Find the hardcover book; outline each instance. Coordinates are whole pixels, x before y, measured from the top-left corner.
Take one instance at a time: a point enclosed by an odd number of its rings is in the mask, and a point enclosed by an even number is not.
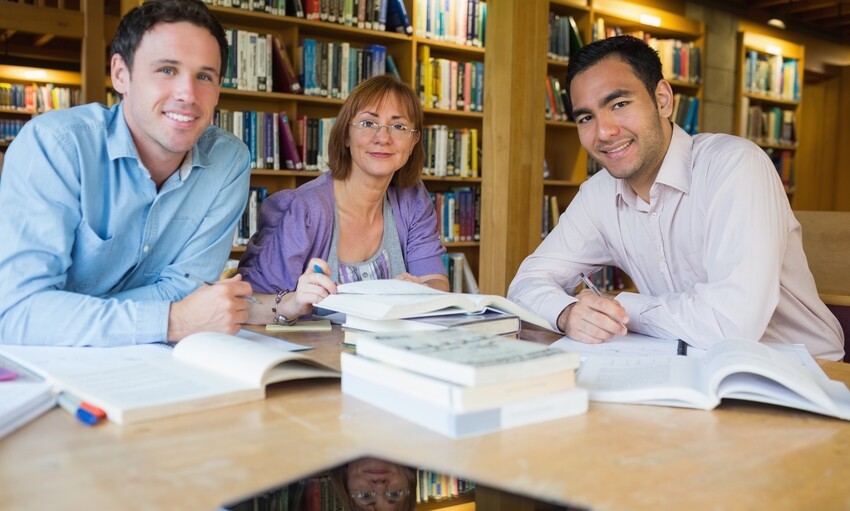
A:
[[[559,392],[565,392],[575,387],[575,370],[571,369],[529,378],[476,386],[463,386],[402,369],[387,363],[376,361],[363,356],[342,352],[341,357],[342,374],[353,376],[376,384],[389,386],[411,397],[432,403],[448,410],[452,413],[464,413],[500,407],[513,402]]]
[[[342,381],[342,392],[407,420],[444,435],[455,438],[491,432],[582,414],[588,410],[588,401],[587,392],[583,389],[577,388],[564,392],[559,392],[517,401],[498,407],[463,413],[453,413],[446,408],[434,404],[426,400],[415,398],[393,387],[372,382],[343,372]]]
[[[357,354],[431,377],[462,385],[470,386],[510,381],[556,373],[579,368],[579,355],[538,343],[497,336],[488,336],[460,329],[450,329],[434,332],[373,334],[363,336],[357,340]]]

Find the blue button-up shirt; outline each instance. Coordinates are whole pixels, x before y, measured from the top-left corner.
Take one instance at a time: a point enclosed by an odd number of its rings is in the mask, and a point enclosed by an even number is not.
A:
[[[215,281],[232,246],[235,225],[246,203],[250,173],[248,148],[234,136],[214,126],[206,130],[179,169],[158,188],[141,163],[120,104],[110,109],[93,104],[41,115],[27,123],[6,153],[0,188],[0,343],[108,346],[166,341],[170,302],[182,299],[198,286],[183,276],[187,273]]]

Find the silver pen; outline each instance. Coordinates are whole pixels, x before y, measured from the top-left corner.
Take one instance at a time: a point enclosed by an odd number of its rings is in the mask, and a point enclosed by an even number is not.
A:
[[[214,283],[207,281],[196,276],[188,273],[184,273],[184,277],[194,281],[199,284],[210,285],[214,285]],[[258,304],[262,304],[262,301],[250,295],[244,295],[240,297],[253,303]]]
[[[581,278],[586,287],[592,291],[596,296],[602,297],[603,295],[599,290],[593,283],[584,273],[580,273]],[[623,328],[627,330],[627,327],[622,323],[618,321],[618,322]]]

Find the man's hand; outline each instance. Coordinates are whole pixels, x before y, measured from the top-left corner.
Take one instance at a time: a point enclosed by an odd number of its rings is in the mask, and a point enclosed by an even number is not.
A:
[[[191,334],[202,331],[212,331],[233,334],[238,332],[242,324],[248,321],[248,301],[243,297],[252,295],[252,287],[246,282],[242,282],[242,277],[238,274],[231,278],[219,281],[212,285],[203,285],[180,301],[172,303],[169,311],[168,336],[168,341],[178,341]]]
[[[617,335],[625,335],[627,331],[625,325],[630,320],[624,308],[616,301],[609,297],[598,296],[586,289],[576,297],[579,301],[565,308],[559,316],[557,322],[558,328],[564,332],[566,336],[578,341],[592,344],[600,343]]]

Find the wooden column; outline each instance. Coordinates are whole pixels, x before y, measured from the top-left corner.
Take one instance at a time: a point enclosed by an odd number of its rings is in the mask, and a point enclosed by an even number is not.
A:
[[[839,121],[837,126],[838,132],[833,140],[838,141],[838,152],[836,160],[834,195],[834,211],[850,211],[850,163],[850,145],[846,142],[850,141],[850,127],[847,122],[850,115],[850,66],[845,66],[840,69],[839,96],[839,109],[837,117]]]
[[[545,137],[544,103],[548,28],[548,2],[531,1],[489,0],[488,4],[485,70],[485,98],[484,107],[481,236],[479,280],[482,293],[504,295],[521,262],[541,240],[544,141]]]
[[[106,102],[106,89],[105,85],[106,65],[105,16],[105,9],[104,0],[82,0],[81,9],[84,14],[84,30],[81,54],[81,82],[83,102]]]

